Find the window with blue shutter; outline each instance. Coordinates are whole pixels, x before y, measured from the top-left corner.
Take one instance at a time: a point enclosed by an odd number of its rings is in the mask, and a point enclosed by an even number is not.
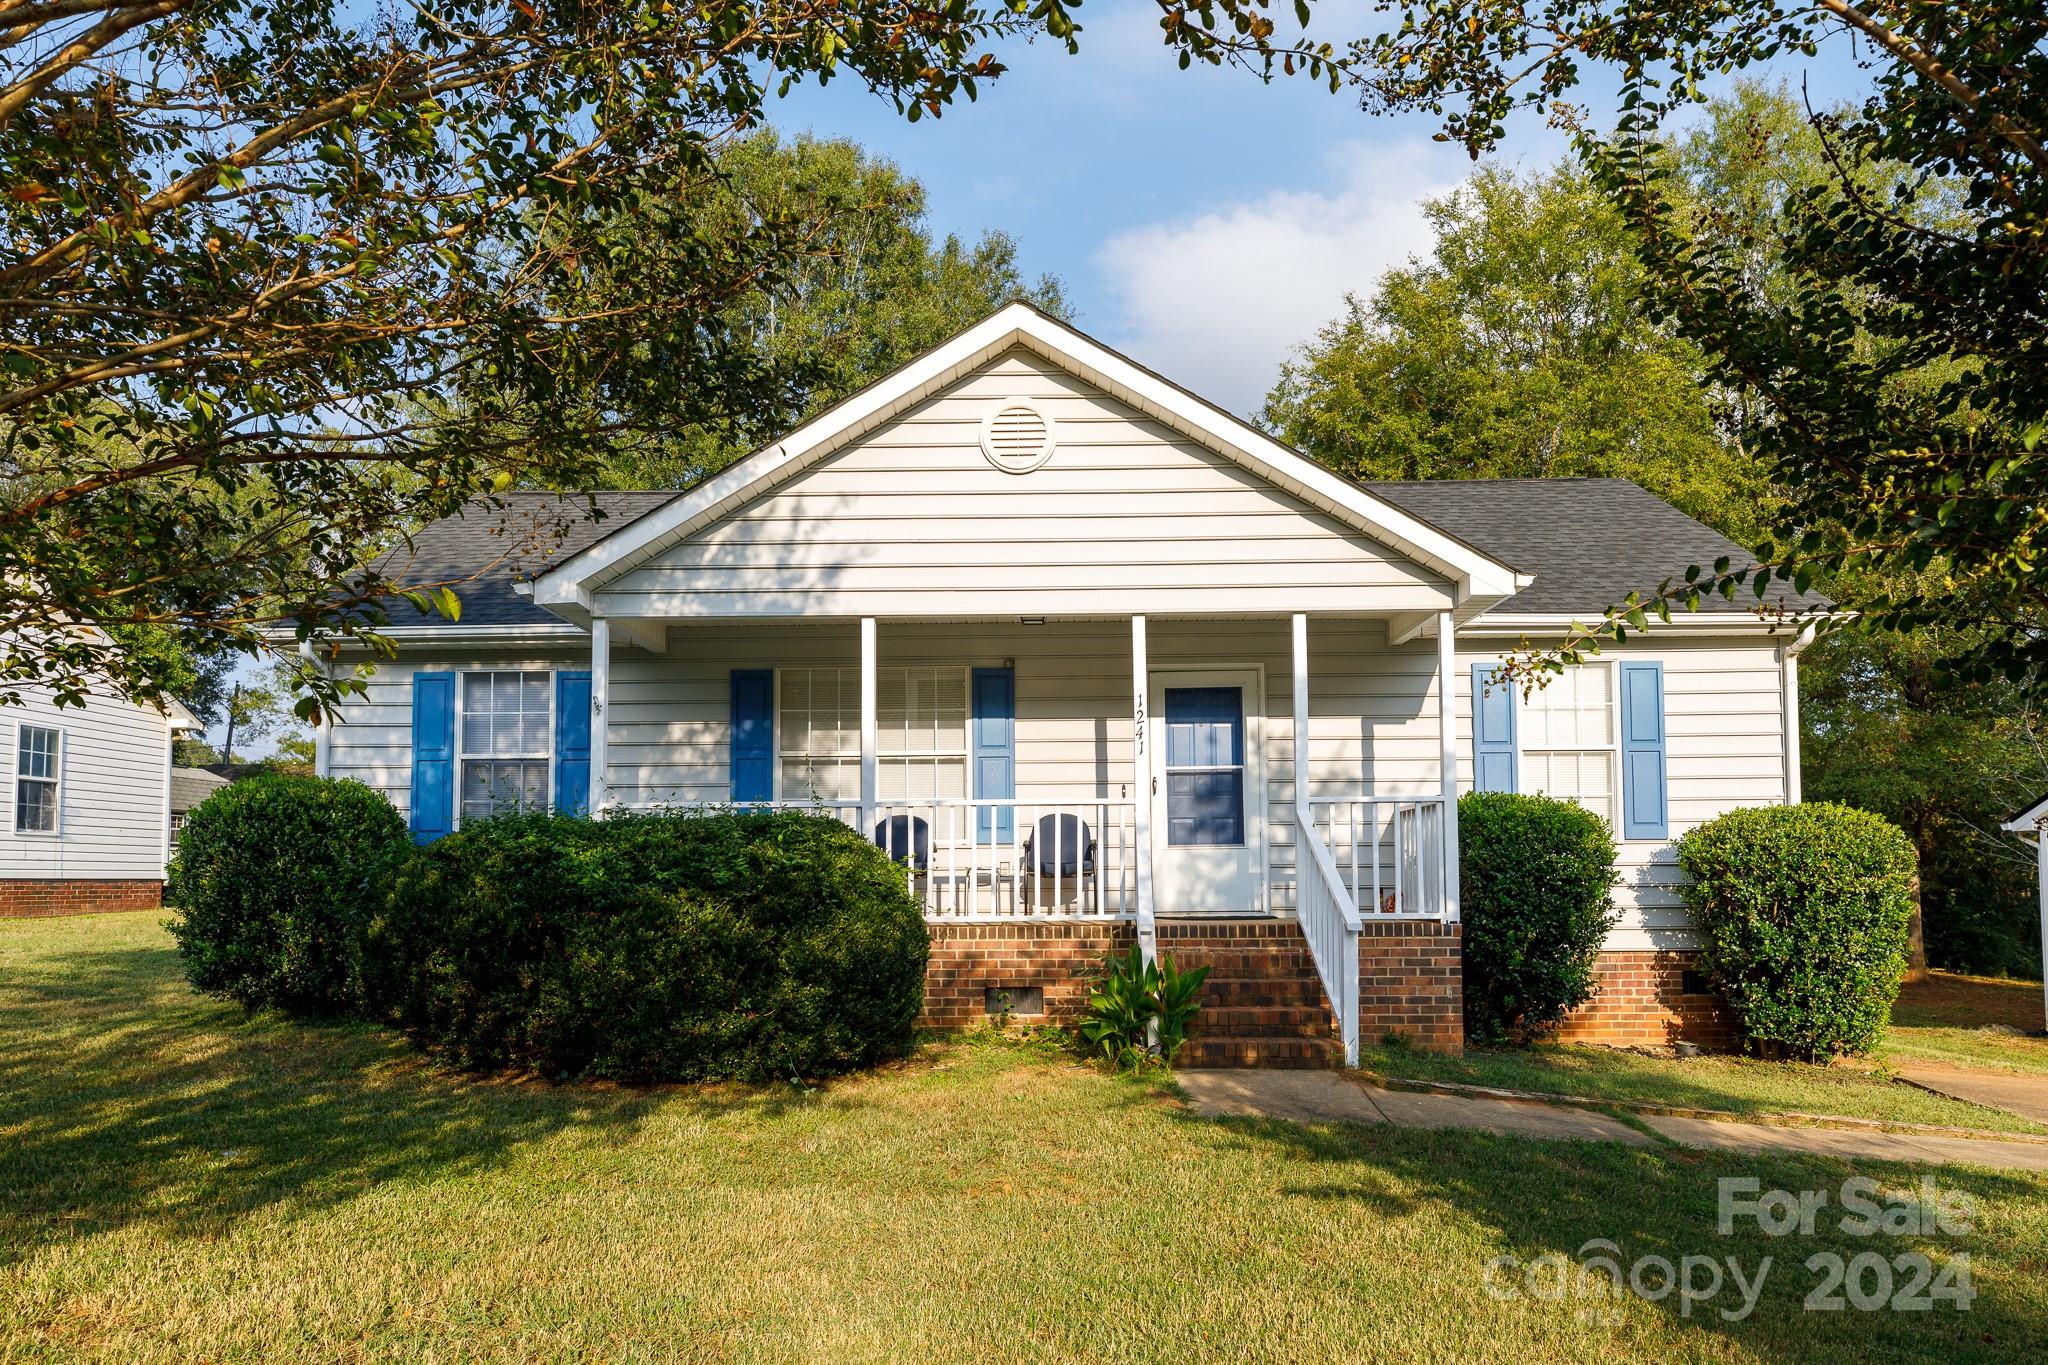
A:
[[[972,795],[979,800],[1013,799],[1015,795],[1015,686],[1012,668],[976,668],[971,676]],[[1003,844],[1014,840],[1014,810],[1006,807],[998,811],[982,810],[977,817],[977,841]]]
[[[1474,753],[1474,790],[1482,792],[1513,792],[1517,790],[1517,770],[1514,685],[1506,680],[1496,681],[1496,667],[1482,664],[1472,666],[1472,706]]]
[[[554,808],[564,814],[587,814],[590,788],[592,720],[591,707],[591,673],[586,670],[564,670],[556,673],[555,779]]]
[[[1623,806],[1622,835],[1625,839],[1663,839],[1668,837],[1667,764],[1661,664],[1653,662],[1625,662],[1620,665],[1620,691]]]
[[[455,676],[452,672],[419,672],[412,677],[412,767],[410,801],[410,824],[415,842],[424,844],[450,833],[454,814]]]
[[[731,799],[735,802],[766,802],[773,799],[774,749],[774,671],[763,669],[731,671],[730,754]]]

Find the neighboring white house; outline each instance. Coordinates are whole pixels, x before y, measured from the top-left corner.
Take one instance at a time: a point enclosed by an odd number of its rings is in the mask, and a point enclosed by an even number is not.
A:
[[[1647,1041],[1711,1019],[1683,971],[1692,940],[1677,892],[1672,837],[1729,807],[1798,799],[1795,639],[1750,611],[1717,600],[1525,697],[1488,679],[1503,652],[1741,549],[1628,482],[1606,480],[1353,484],[1053,318],[1013,304],[691,492],[596,494],[607,520],[573,524],[544,557],[519,564],[508,529],[581,510],[583,499],[530,494],[426,528],[402,571],[420,581],[470,578],[460,622],[404,621],[388,631],[402,649],[318,737],[319,770],[384,790],[426,840],[494,811],[785,803],[831,810],[897,851],[935,929],[933,1018],[952,1023],[979,1008],[976,982],[1060,992],[1062,982],[1015,980],[1019,960],[1068,973],[1089,931],[1191,945],[1229,935],[1308,947],[1346,1042],[1392,1028],[1450,1046],[1457,1041],[1455,794],[1474,785],[1569,795],[1606,816],[1622,845],[1621,921],[1602,966],[1614,985],[1584,1018],[1581,1036]]]
[[[2006,831],[2031,837],[2036,849],[2037,867],[2037,893],[2044,961],[2044,966],[2048,966],[2048,796],[2045,796],[2017,814],[2003,826]],[[2044,983],[2044,1020],[2048,1020],[2048,983]]]
[[[174,701],[166,712],[103,694],[89,695],[83,707],[57,706],[46,688],[29,687],[19,705],[0,706],[0,747],[7,785],[5,831],[0,837],[0,917],[150,908],[159,904],[169,852],[172,738],[177,731],[199,728],[196,720]]]

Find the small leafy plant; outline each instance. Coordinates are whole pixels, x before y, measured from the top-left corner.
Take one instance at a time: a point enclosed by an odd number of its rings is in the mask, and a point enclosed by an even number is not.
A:
[[[1135,941],[1126,952],[1108,956],[1103,975],[1091,994],[1079,1026],[1082,1037],[1116,1067],[1136,1069],[1155,1058],[1170,1066],[1186,1038],[1188,1026],[1199,1010],[1202,988],[1210,969],[1206,965],[1183,971],[1164,955],[1149,964]]]

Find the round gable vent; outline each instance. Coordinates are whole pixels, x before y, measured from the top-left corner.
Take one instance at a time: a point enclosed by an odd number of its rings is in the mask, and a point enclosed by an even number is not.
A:
[[[1034,406],[1026,402],[1013,400],[1004,403],[984,421],[981,440],[985,456],[998,468],[1011,473],[1024,474],[1043,466],[1052,456],[1056,443],[1051,421]]]

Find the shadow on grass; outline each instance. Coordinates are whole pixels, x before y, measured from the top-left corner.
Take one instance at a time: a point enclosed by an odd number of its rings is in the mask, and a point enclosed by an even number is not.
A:
[[[1647,1293],[1628,1296],[1769,1358],[1868,1360],[2029,1360],[2048,1335],[2048,1297],[2041,1294],[2042,1250],[2048,1239],[2048,1179],[1970,1169],[1839,1161],[1832,1158],[1629,1147],[1614,1143],[1532,1140],[1485,1133],[1243,1119],[1208,1120],[1184,1111],[1182,1122],[1209,1127],[1224,1145],[1291,1161],[1298,1169],[1281,1187],[1287,1197],[1361,1206],[1378,1218],[1397,1220],[1451,1210],[1487,1235],[1476,1239],[1467,1288],[1542,1303],[1565,1320],[1618,1326],[1626,1304],[1605,1292],[1606,1278],[1579,1271],[1588,1260],[1613,1259],[1625,1277],[1640,1264]],[[1807,1297],[1824,1279],[1807,1259],[1821,1253],[1850,1258],[1873,1251],[1887,1259],[1921,1252],[1937,1267],[1965,1252],[1977,1298],[1967,1312],[1941,1301],[1930,1310],[1807,1307]],[[1857,1174],[1877,1179],[1890,1200],[1911,1201],[1923,1176],[1975,1202],[1971,1230],[1958,1237],[1930,1227],[1923,1235],[1855,1236],[1843,1231],[1842,1183]],[[1827,1197],[1811,1235],[1767,1236],[1753,1219],[1739,1219],[1727,1235],[1718,1230],[1721,1178],[1753,1178],[1759,1190],[1822,1191]],[[1719,1292],[1688,1303],[1682,1292],[1655,1293],[1663,1284],[1658,1258],[1683,1275],[1688,1256],[1716,1263],[1690,1272],[1701,1287],[1718,1274]],[[1747,1314],[1730,1262],[1751,1282],[1768,1258],[1761,1289]],[[1897,1290],[1908,1289],[1908,1273],[1888,1266],[1882,1274]],[[1488,1262],[1502,1251],[1515,1261],[1489,1272]]]
[[[433,1066],[390,1031],[359,1024],[300,1024],[204,999],[187,988],[175,949],[73,949],[9,961],[0,976],[0,1265],[14,1262],[46,1243],[142,1223],[175,1236],[209,1236],[271,1206],[316,1207],[345,1200],[385,1181],[424,1182],[490,1170],[522,1147],[563,1134],[596,1144],[624,1138],[657,1106],[685,1105],[703,1117],[760,1116],[828,1101],[782,1087],[699,1087],[683,1090],[566,1086],[467,1076]]]

